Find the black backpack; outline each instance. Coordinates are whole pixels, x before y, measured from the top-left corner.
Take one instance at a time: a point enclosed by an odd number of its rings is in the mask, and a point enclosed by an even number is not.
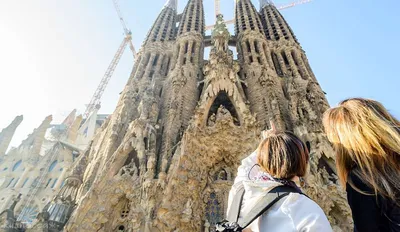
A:
[[[283,185],[275,187],[271,190],[255,204],[253,208],[249,213],[249,214],[239,219],[239,216],[242,204],[243,198],[245,192],[243,184],[238,187],[237,191],[234,196],[228,215],[227,219],[223,220],[223,221],[216,224],[216,231],[223,232],[238,232],[242,231],[277,202],[281,199],[287,196],[291,193],[296,193],[303,194],[300,190],[290,186]]]

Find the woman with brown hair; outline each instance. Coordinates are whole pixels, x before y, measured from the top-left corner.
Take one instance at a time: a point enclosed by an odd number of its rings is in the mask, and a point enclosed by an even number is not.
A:
[[[369,231],[400,231],[400,122],[395,118],[377,101],[359,98],[354,98],[343,101],[336,107],[325,112],[323,121],[326,133],[328,138],[335,148],[337,172],[342,185],[346,188],[349,204],[351,208],[356,231],[360,232]]]
[[[256,151],[248,157],[243,160],[230,193],[228,204],[228,219],[230,218],[231,206],[233,209],[240,189],[245,189],[240,202],[235,204],[240,204],[239,211],[239,220],[253,214],[259,204],[263,204],[266,195],[282,187],[292,189],[286,195],[275,202],[263,214],[255,214],[260,216],[249,224],[244,231],[261,232],[265,231],[284,232],[291,231],[326,232],[333,231],[322,209],[313,201],[303,194],[296,184],[301,176],[306,175],[309,158],[309,153],[307,147],[297,136],[290,132],[279,132],[274,129],[266,132],[263,140]]]

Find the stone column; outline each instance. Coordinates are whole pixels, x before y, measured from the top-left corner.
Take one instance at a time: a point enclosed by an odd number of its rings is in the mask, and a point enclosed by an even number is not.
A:
[[[14,188],[17,189],[21,188],[29,172],[32,170],[33,166],[32,165],[28,165],[30,166],[25,167],[25,169],[16,185],[15,186]]]
[[[65,178],[66,173],[70,170],[68,168],[64,168],[55,185],[53,189],[55,189],[55,190],[59,188],[63,182]]]

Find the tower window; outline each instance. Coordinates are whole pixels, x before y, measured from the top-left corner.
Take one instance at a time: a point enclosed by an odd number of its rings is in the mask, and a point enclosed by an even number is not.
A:
[[[170,57],[168,57],[166,69],[165,71],[165,75],[167,75],[169,71],[170,67]]]
[[[195,53],[196,46],[196,42],[194,42],[192,43],[192,47],[191,52],[193,56]]]
[[[53,178],[50,178],[47,183],[45,187],[46,189],[48,187],[52,179]]]
[[[25,181],[24,181],[22,186],[20,187],[23,188],[29,179],[30,178],[26,178]]]
[[[12,178],[8,184],[7,184],[6,188],[10,186],[13,182],[15,179],[16,178]]]
[[[282,77],[283,75],[283,73],[277,56],[274,52],[271,52],[271,56],[274,64],[275,69],[278,75]]]
[[[246,44],[248,53],[249,52],[251,52],[251,46],[249,41],[247,39]]]
[[[289,62],[285,52],[283,51],[282,50],[281,54],[285,64],[288,66],[289,64]]]
[[[56,160],[52,162],[48,170],[48,172],[50,172],[54,169],[58,162],[57,160]]]
[[[156,66],[159,58],[159,54],[157,54],[154,59],[153,62],[153,64],[151,65]]]
[[[153,78],[155,71],[153,70],[151,70],[149,76],[150,79],[154,79]]]
[[[257,60],[259,64],[262,64],[262,60],[261,60],[260,56],[257,56]]]
[[[185,45],[184,52],[185,50],[184,54],[187,54],[188,52],[188,42],[186,42]]]
[[[35,178],[31,185],[31,187],[36,187],[38,184],[39,180],[38,176],[37,178]]]
[[[250,63],[253,63],[254,62],[253,58],[254,57],[250,55],[249,57]]]
[[[53,184],[51,186],[52,190],[54,188],[56,183],[57,183],[58,178],[56,178],[53,182]]]
[[[147,65],[150,59],[150,54],[146,54],[146,56],[144,64]]]
[[[295,54],[295,51],[293,50],[292,49],[291,54],[296,65],[299,65],[297,58]]]
[[[147,137],[143,137],[145,138],[143,140],[145,141],[143,141],[145,146],[145,150],[148,150],[149,148],[149,143],[148,145],[149,142]]]
[[[254,41],[255,52],[258,54],[260,54],[260,53],[257,41]]]
[[[12,171],[15,171],[17,169],[19,169],[17,168],[21,165],[22,161],[23,160],[20,160],[13,166]]]

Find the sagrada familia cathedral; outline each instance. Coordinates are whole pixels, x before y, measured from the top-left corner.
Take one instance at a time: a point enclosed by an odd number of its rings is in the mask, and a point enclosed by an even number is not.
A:
[[[321,121],[322,114],[329,106],[324,94],[294,33],[276,7],[269,0],[260,0],[260,10],[256,9],[250,0],[237,0],[235,10],[235,32],[232,36],[226,26],[222,15],[218,15],[216,24],[210,37],[205,35],[203,0],[189,0],[182,14],[177,13],[177,0],[168,0],[149,32],[138,54],[130,77],[122,93],[114,113],[106,120],[86,151],[79,155],[58,194],[44,208],[28,231],[104,231],[155,232],[200,231],[215,231],[215,223],[224,218],[228,194],[241,160],[255,150],[260,140],[260,132],[268,127],[271,119],[280,130],[289,130],[300,136],[311,148],[310,168],[303,191],[321,206],[327,215],[335,231],[351,231],[352,225],[344,191],[339,187],[335,173],[333,149],[325,137]],[[13,205],[0,215],[0,220],[9,224],[5,231],[21,231],[11,226],[16,224],[12,209],[19,200],[15,199]],[[212,47],[208,59],[203,59],[205,47]],[[230,46],[236,46],[239,58],[235,59]]]

